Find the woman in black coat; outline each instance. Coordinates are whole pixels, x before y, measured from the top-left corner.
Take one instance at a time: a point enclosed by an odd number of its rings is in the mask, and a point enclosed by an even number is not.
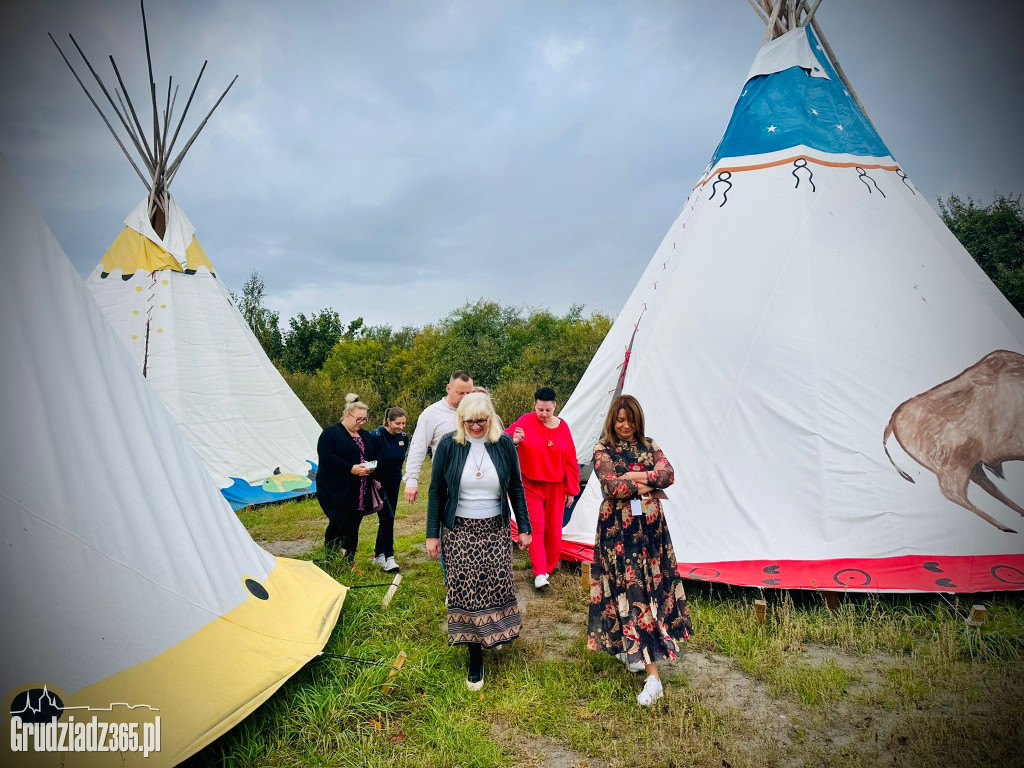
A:
[[[346,397],[346,407],[340,423],[325,428],[318,442],[318,467],[317,480],[318,500],[329,521],[325,534],[325,543],[328,549],[342,549],[349,563],[353,561],[358,542],[359,525],[363,516],[371,511],[371,487],[373,469],[365,464],[377,460],[377,443],[363,427],[368,417],[368,407],[351,394]],[[381,515],[393,524],[393,511],[387,510],[389,514]],[[393,532],[386,537],[393,541]]]

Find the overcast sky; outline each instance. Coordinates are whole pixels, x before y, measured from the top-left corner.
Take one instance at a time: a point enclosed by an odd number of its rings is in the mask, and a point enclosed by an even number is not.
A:
[[[287,317],[331,306],[346,320],[361,315],[370,323],[424,324],[477,297],[564,311],[572,303],[616,314],[718,144],[765,28],[744,0],[707,0],[399,2],[151,2],[147,6],[157,82],[171,75],[187,90],[205,57],[210,61],[185,126],[191,130],[235,73],[240,78],[195,144],[171,188],[223,281],[236,291],[253,267],[266,279],[270,306]],[[1021,138],[1024,2],[825,0],[817,14],[837,55],[887,145],[919,189],[932,199],[952,193],[980,198],[1024,191]],[[81,274],[89,274],[145,191],[46,36],[50,30],[63,45],[71,31],[110,85],[108,54],[114,54],[137,104],[149,105],[139,5],[128,0],[36,1],[6,10],[0,33],[0,146]]]

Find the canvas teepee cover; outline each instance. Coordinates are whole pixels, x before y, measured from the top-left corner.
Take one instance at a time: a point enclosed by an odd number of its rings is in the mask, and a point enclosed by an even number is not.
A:
[[[124,228],[85,283],[142,372],[176,419],[233,508],[316,491],[310,475],[316,468],[316,448],[321,428],[272,364],[228,294],[196,238],[193,227],[172,197],[168,197],[167,227],[162,238],[151,224],[145,199],[126,219]]]
[[[791,24],[791,29],[759,50],[721,143],[564,409],[583,464],[589,463],[612,397],[619,391],[637,396],[647,414],[648,430],[676,469],[665,510],[683,576],[745,585],[829,589],[978,591],[1024,588],[1024,492],[1024,322],[957,241],[894,159],[831,61],[818,27]],[[591,557],[601,487],[590,482],[564,530],[568,556]]]
[[[149,138],[113,57],[109,57],[119,88],[108,88],[74,37],[70,37],[87,70],[80,75],[52,35],[51,40],[147,190],[146,199],[125,219],[125,226],[85,283],[140,369],[175,418],[233,508],[315,492],[316,448],[321,429],[275,368],[232,301],[195,236],[194,228],[168,191],[190,147],[236,81],[235,77],[186,141],[181,130],[206,67],[205,61],[180,112],[176,114],[178,89],[168,77],[165,100],[157,97],[144,4],[141,8],[152,108],[152,131]],[[86,86],[82,76],[95,79],[96,94]],[[105,97],[110,116],[99,106]],[[180,135],[184,144],[174,153]]]
[[[0,576],[5,596],[0,632],[0,719],[7,730],[12,711],[24,717],[53,695],[63,702],[62,720],[143,723],[161,719],[161,749],[144,760],[140,753],[44,754],[31,751],[10,756],[10,738],[1,739],[0,764],[61,765],[176,764],[238,723],[324,647],[339,614],[346,590],[313,564],[273,557],[258,547],[238,521],[173,418],[146,383],[7,164],[0,155],[0,261],[4,272],[0,285],[0,399],[0,463]]]

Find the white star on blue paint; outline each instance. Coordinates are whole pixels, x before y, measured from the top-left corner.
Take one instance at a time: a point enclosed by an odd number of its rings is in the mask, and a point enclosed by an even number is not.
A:
[[[775,132],[777,129],[777,127],[773,125],[770,125],[767,129],[768,132]]]
[[[823,51],[823,49],[821,45],[819,43],[816,47],[817,50],[822,51]]]
[[[844,131],[844,128],[842,124],[836,124],[836,128],[840,131]]]
[[[848,96],[849,97],[850,95],[848,91],[846,90],[844,90],[844,95]]]
[[[812,114],[818,117],[819,113],[816,109],[812,109]]]
[[[745,96],[746,96],[748,91],[745,89],[741,94],[741,98]]]

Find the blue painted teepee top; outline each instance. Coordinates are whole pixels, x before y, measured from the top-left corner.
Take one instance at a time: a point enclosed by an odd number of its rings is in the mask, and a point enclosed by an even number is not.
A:
[[[744,85],[723,138],[712,159],[712,167],[724,158],[765,154],[802,146],[832,154],[847,154],[871,157],[887,157],[891,154],[853,97],[846,89],[811,29],[806,27],[791,31],[789,35],[803,35],[814,59],[806,57],[799,61],[794,55],[791,65],[769,74],[754,74]],[[787,49],[795,52],[803,47],[804,41],[789,39]],[[817,61],[820,71],[803,68],[812,61]],[[781,37],[768,45],[784,44]]]

